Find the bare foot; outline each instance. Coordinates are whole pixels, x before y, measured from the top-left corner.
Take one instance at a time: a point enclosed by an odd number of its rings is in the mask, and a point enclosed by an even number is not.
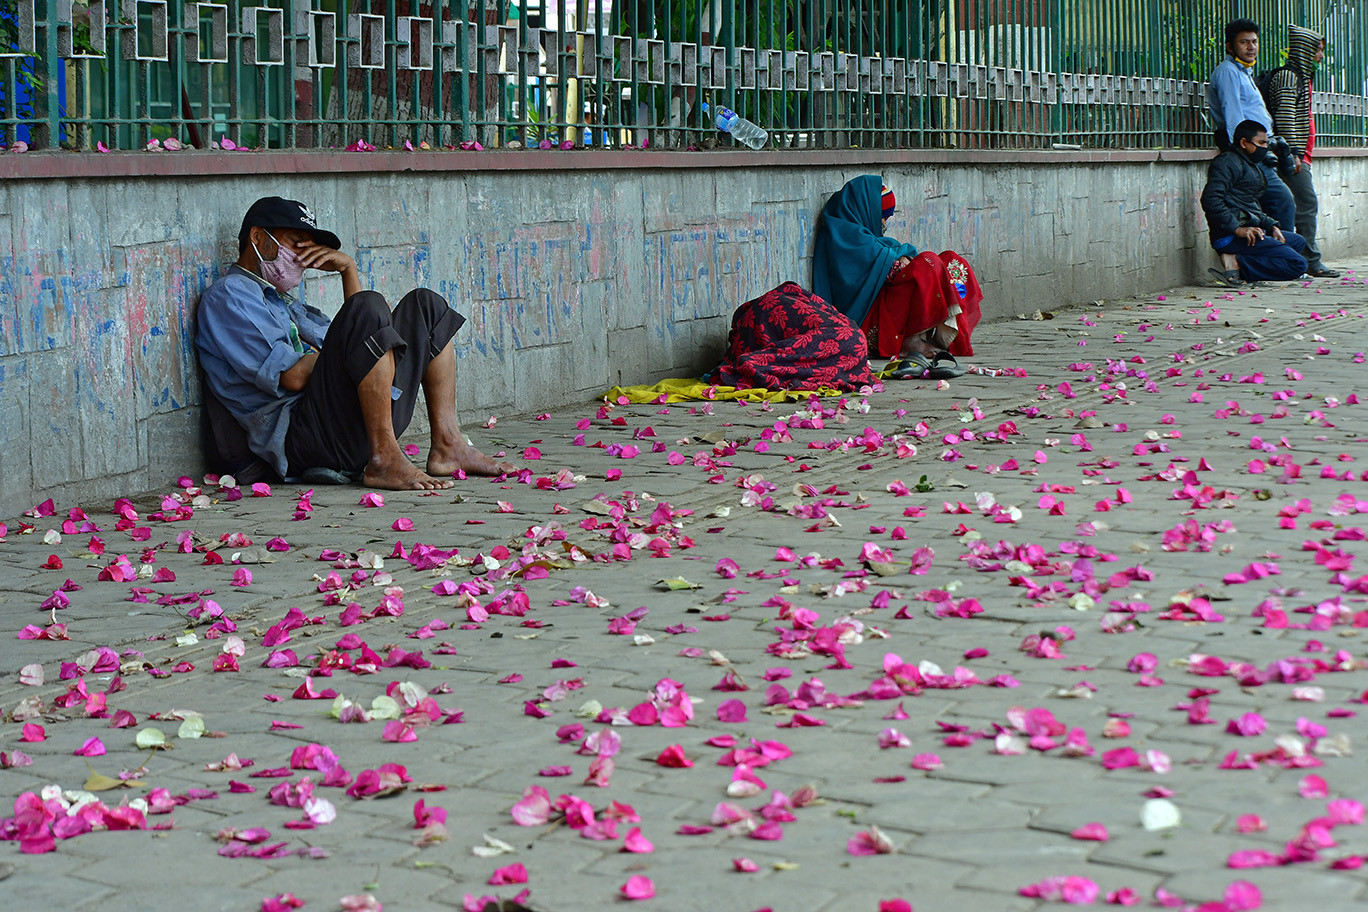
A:
[[[463,442],[449,447],[433,448],[427,462],[427,472],[432,476],[441,478],[448,477],[461,470],[468,475],[491,476],[516,473],[517,469],[512,463],[505,461],[497,461]]]
[[[912,354],[919,354],[927,358],[931,358],[938,352],[938,348],[919,336],[905,339],[900,354],[900,358],[905,358]]]
[[[369,460],[364,471],[363,482],[367,487],[389,490],[434,490],[453,487],[453,482],[449,478],[435,477],[420,470],[405,457],[400,455],[382,460],[374,456]]]

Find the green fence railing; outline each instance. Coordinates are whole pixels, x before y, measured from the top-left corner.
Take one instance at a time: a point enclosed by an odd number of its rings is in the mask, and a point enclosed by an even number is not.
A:
[[[1368,5],[1359,0],[635,0],[57,0],[0,0],[0,137],[7,147],[98,149],[225,145],[251,148],[543,146],[680,148],[732,143],[711,127],[703,103],[728,106],[770,130],[772,144],[794,148],[1120,148],[1207,147],[1210,135],[1204,111],[1204,79],[1224,55],[1222,26],[1237,14],[1253,17],[1262,25],[1261,65],[1279,65],[1289,22],[1323,31],[1329,48],[1317,79],[1317,131],[1322,145],[1363,146],[1368,111]]]

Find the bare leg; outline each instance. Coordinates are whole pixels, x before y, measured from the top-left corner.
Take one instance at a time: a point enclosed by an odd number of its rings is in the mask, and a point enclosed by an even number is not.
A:
[[[385,354],[362,380],[358,387],[363,421],[367,432],[370,454],[364,472],[363,481],[366,486],[391,490],[430,490],[452,487],[452,480],[432,477],[416,468],[403,453],[395,437],[391,409],[391,395],[395,373],[395,355],[390,351]]]
[[[1237,271],[1239,267],[1238,260],[1236,256],[1232,254],[1219,254],[1223,268],[1227,271]]]
[[[431,431],[431,441],[427,469],[430,475],[439,478],[447,477],[459,471],[469,474],[490,476],[517,472],[516,467],[507,461],[497,461],[468,444],[458,422],[455,405],[455,359],[453,342],[449,343],[429,364],[422,380]]]
[[[947,324],[943,323],[938,325],[931,330],[931,343],[935,349],[948,351],[950,346],[954,341],[958,334],[957,327],[953,328]]]

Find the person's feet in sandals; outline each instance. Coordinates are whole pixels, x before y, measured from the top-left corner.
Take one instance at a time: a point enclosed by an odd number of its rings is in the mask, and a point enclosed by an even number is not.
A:
[[[1233,288],[1243,287],[1246,283],[1241,278],[1238,269],[1223,271],[1213,267],[1208,270],[1209,274],[1220,284],[1224,287]]]

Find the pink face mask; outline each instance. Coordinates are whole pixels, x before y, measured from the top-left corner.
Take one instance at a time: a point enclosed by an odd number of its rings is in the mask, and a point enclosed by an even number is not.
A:
[[[305,268],[293,250],[281,244],[267,231],[267,236],[277,243],[277,256],[271,260],[262,259],[259,249],[252,245],[258,256],[261,278],[270,284],[280,293],[288,293],[301,284]]]

